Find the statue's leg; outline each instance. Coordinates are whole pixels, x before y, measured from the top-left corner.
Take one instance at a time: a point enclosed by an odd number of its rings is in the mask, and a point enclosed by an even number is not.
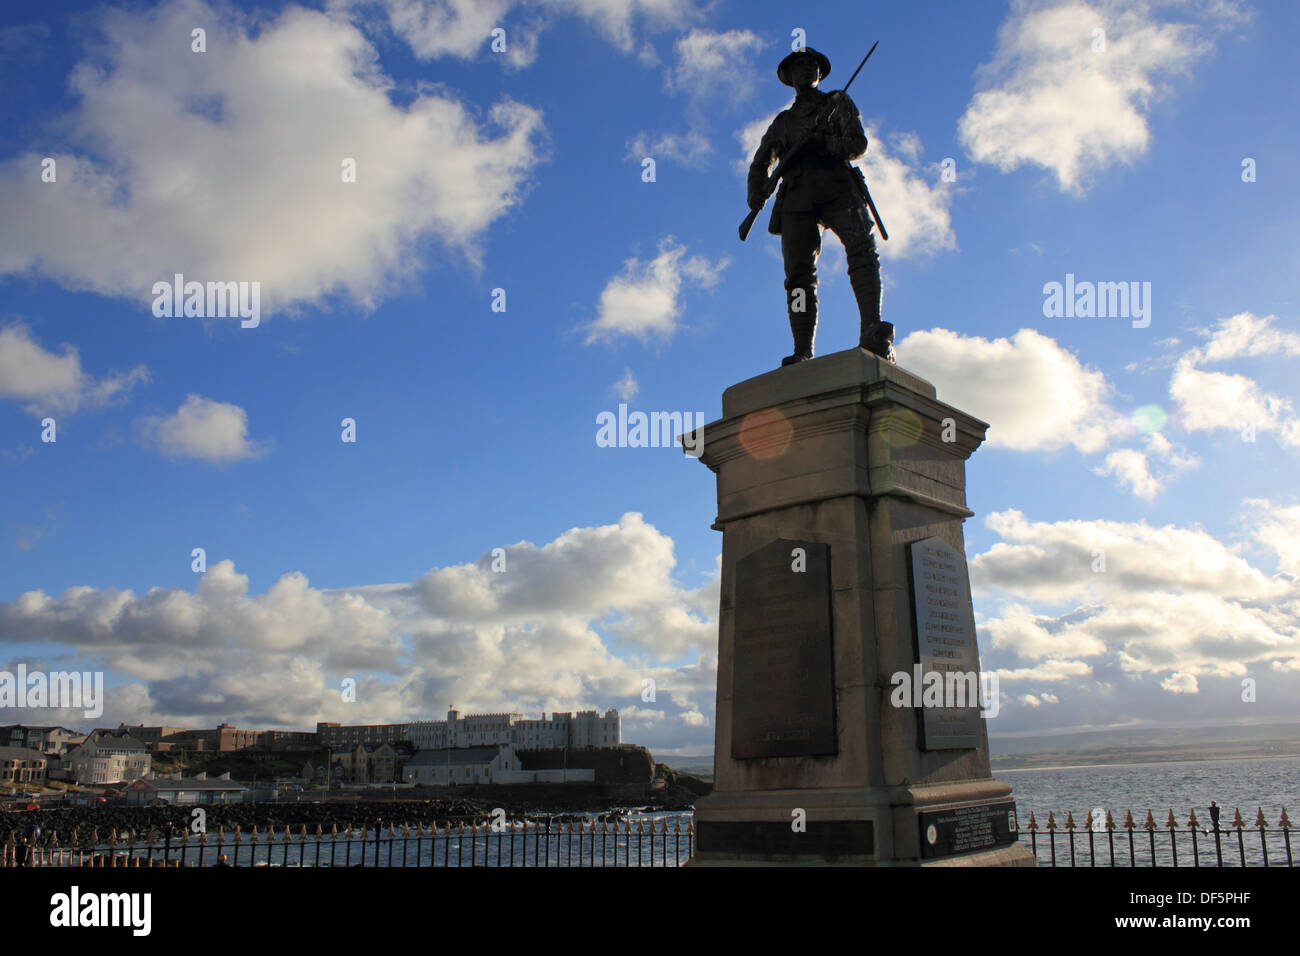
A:
[[[787,311],[794,343],[794,353],[782,361],[782,366],[812,358],[817,318],[816,287],[816,263],[821,239],[816,216],[811,212],[785,212],[782,217],[781,227],[782,249],[786,278]]]
[[[892,344],[894,330],[892,324],[881,321],[882,283],[878,255],[872,231],[873,225],[866,207],[858,202],[851,205],[839,206],[822,216],[824,220],[840,239],[845,249],[849,278],[858,304],[860,316],[860,346],[892,362],[894,358]]]

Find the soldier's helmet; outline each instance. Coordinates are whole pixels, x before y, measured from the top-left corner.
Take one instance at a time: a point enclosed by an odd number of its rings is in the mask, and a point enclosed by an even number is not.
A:
[[[791,65],[801,57],[810,56],[814,58],[817,64],[821,79],[825,78],[831,70],[831,63],[826,56],[810,47],[806,47],[793,52],[784,58],[778,66],[777,73],[779,80],[787,86],[793,86],[789,72]]]

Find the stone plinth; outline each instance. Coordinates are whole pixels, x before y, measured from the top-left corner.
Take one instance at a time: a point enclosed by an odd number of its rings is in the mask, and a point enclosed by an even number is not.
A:
[[[973,514],[966,506],[964,463],[983,440],[988,425],[937,399],[933,385],[858,348],[782,368],[738,384],[723,392],[723,419],[704,426],[702,461],[716,474],[718,511],[714,528],[723,532],[715,752],[714,793],[696,805],[697,853],[693,865],[786,863],[854,865],[1032,863],[1028,849],[1007,842],[1009,786],[991,779],[983,719],[956,749],[928,749],[919,709],[891,705],[891,674],[912,671],[918,660],[910,544],[936,538],[964,556],[962,521]],[[996,832],[998,845],[935,856],[946,848],[980,845],[980,833]],[[971,614],[961,557],[962,584],[957,616]],[[792,826],[801,810],[807,825],[801,833]]]

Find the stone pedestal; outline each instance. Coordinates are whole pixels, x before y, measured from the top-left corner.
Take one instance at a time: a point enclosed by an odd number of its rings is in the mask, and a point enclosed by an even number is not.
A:
[[[974,514],[965,507],[964,462],[981,443],[988,425],[936,399],[934,386],[860,348],[782,368],[732,386],[723,393],[723,419],[704,426],[702,461],[717,475],[718,514],[714,528],[723,532],[715,752],[714,793],[696,804],[697,852],[692,865],[800,864],[889,865],[1033,865],[1029,851],[1015,842],[1011,787],[991,779],[984,721],[955,712],[952,734],[917,708],[891,705],[891,675],[913,672],[919,656],[913,572],[922,556],[911,546],[960,556],[960,578],[951,576],[940,616],[970,629],[970,653],[976,666],[961,522]]]

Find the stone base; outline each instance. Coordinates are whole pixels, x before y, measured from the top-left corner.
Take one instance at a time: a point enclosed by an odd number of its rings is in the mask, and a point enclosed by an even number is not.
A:
[[[690,865],[712,866],[1034,866],[1036,862],[1027,847],[1014,843],[932,859],[921,858],[921,813],[933,815],[957,807],[1001,804],[1009,794],[1009,786],[990,779],[935,786],[795,789],[715,793],[697,802],[695,818],[696,850]],[[802,818],[803,830],[797,833],[791,824]]]
[[[701,460],[716,476],[718,508],[714,527],[722,532],[713,794],[697,802],[695,866],[951,866],[1034,865],[1028,850],[1017,846],[1011,786],[992,779],[983,720],[939,720],[944,715],[893,703],[894,678],[944,651],[943,660],[978,679],[978,659],[961,522],[973,515],[966,502],[965,462],[985,438],[987,424],[939,400],[934,385],[862,349],[850,349],[766,373],[725,389],[720,420],[703,426]],[[918,578],[916,548],[945,562]],[[786,573],[807,575],[795,584]]]
[[[1036,860],[1029,848],[1021,842],[1008,846],[966,855],[943,858],[938,860],[924,862],[921,866],[928,867],[1033,867],[1037,865]]]

